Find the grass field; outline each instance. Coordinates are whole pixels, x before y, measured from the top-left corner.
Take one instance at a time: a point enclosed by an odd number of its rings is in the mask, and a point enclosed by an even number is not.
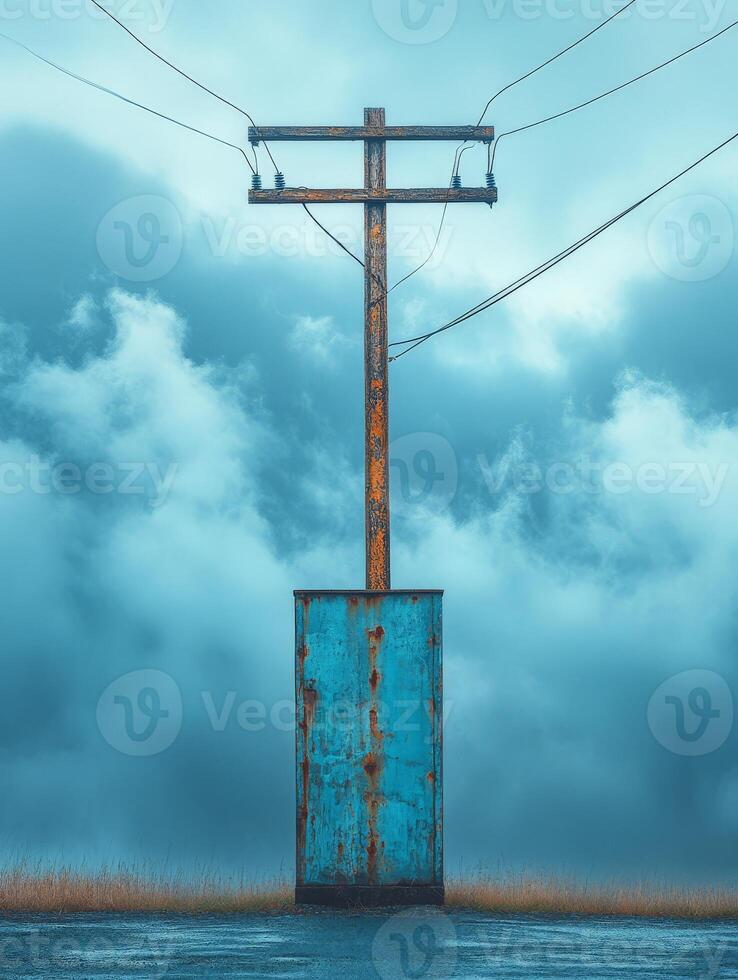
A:
[[[204,876],[200,879],[153,877],[123,869],[92,874],[69,871],[39,872],[22,868],[0,872],[0,913],[157,913],[218,914],[295,911],[291,885],[284,879],[255,885]],[[470,909],[490,914],[529,914],[701,919],[724,918],[738,919],[738,891],[641,885],[590,886],[555,879],[516,877],[493,878],[479,875],[469,880],[450,880],[447,884],[447,908]]]

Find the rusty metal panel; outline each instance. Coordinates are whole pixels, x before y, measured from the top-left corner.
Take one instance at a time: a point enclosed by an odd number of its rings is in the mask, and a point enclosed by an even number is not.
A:
[[[410,902],[443,902],[442,726],[442,592],[296,592],[297,808],[297,901],[330,904],[402,904]]]

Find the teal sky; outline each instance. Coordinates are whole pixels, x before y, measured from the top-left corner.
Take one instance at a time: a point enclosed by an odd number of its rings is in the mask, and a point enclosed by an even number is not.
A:
[[[362,587],[362,272],[293,207],[248,207],[249,174],[240,153],[147,115],[61,75],[1,38],[0,224],[0,518],[5,709],[0,720],[3,857],[94,863],[123,859],[263,873],[290,866],[293,851],[292,732],[278,720],[292,693],[292,588]],[[395,584],[446,588],[448,865],[555,869],[587,875],[715,877],[735,874],[738,849],[738,773],[731,701],[738,691],[736,609],[736,225],[736,143],[509,301],[435,340],[392,367]],[[472,124],[495,92],[589,31],[617,8],[597,0],[447,0],[433,7],[399,0],[284,0],[280,3],[117,0],[110,8],[159,52],[266,124],[361,124],[364,106],[384,106],[391,124]],[[435,260],[391,297],[391,334],[396,339],[438,326],[547,259],[733,135],[737,32],[733,32],[597,106],[501,142],[495,166],[500,204],[451,207]],[[164,67],[82,0],[0,0],[0,30],[80,75],[241,146],[247,120]],[[738,19],[737,0],[642,0],[569,55],[496,100],[487,120],[502,133],[586,100],[666,60]],[[168,674],[183,705],[173,744],[142,758],[127,754],[97,704],[109,684],[143,669]],[[363,169],[360,145],[273,146],[290,186],[359,186]],[[396,206],[390,210],[390,275],[394,282],[425,258],[441,217],[438,207]],[[453,146],[389,146],[390,185],[446,186]],[[362,210],[331,205],[318,216],[357,251],[362,247]],[[271,721],[259,732],[243,730],[236,709],[247,700],[264,704]],[[464,185],[484,184],[484,151],[464,156]],[[41,493],[32,466],[73,466]],[[658,692],[689,670],[664,696],[682,698],[687,735]],[[716,715],[699,738],[702,702],[693,692],[706,690]]]

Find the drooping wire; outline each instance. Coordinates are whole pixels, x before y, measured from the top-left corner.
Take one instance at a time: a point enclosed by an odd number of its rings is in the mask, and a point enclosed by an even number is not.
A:
[[[91,3],[119,26],[132,38],[147,51],[163,63],[200,89],[241,114],[249,121],[254,128],[259,130],[252,116],[246,110],[222,96],[181,69],[150,46],[112,13],[96,0],[90,0]],[[268,146],[265,142],[264,147],[275,169],[275,172],[279,172],[279,168]]]
[[[439,226],[434,243],[428,255],[422,263],[415,269],[396,282],[388,291],[388,295],[405,283],[409,279],[424,268],[432,259],[437,250],[445,224],[445,220],[449,205],[450,196],[450,192],[453,186],[453,178],[458,175],[461,156],[463,155],[465,143],[462,143],[457,149],[455,153],[454,161],[451,178],[449,183]]]
[[[659,65],[597,96],[563,111],[549,116],[534,122],[503,133],[498,136],[492,151],[489,169],[493,171],[498,144],[505,137],[521,133],[558,119],[592,105],[609,96],[619,92],[669,66],[720,37],[728,31],[738,26],[738,19],[718,32],[676,55]]]
[[[482,125],[485,117],[493,103],[498,97],[550,65],[588,39],[635,4],[638,0],[628,0],[628,2],[595,28],[575,41],[541,64],[506,85],[492,96],[488,102],[478,121],[477,126]],[[390,291],[397,288],[418,273],[429,263],[436,251],[440,241],[448,211],[449,195],[447,197],[434,244],[428,256],[423,262],[395,284]],[[449,190],[453,184],[453,177],[458,176],[461,157],[468,148],[464,142],[456,151]],[[488,147],[488,172],[492,171],[493,152],[491,142]]]
[[[604,232],[723,149],[738,138],[737,132],[664,183],[553,257],[443,326],[425,334],[391,343],[390,347],[405,347],[405,350],[390,359],[395,361],[437,335],[448,330],[485,311],[508,297],[533,281],[579,250]]]
[[[363,268],[366,269],[366,263],[361,259],[334,235],[320,222],[310,210],[304,202],[302,207],[321,231],[350,257]],[[383,301],[388,294],[386,291],[386,283],[381,280],[374,272],[373,275],[374,280],[383,292],[382,296],[378,297],[375,303]]]
[[[252,173],[257,173],[243,148],[205,131],[199,129],[133,100],[116,91],[75,73],[42,55],[16,39],[0,32],[0,37],[22,49],[39,61],[71,78],[76,80],[100,92],[110,95],[131,106],[135,107],[187,130],[207,138],[215,142],[236,150],[242,154]]]
[[[363,268],[367,268],[362,260],[334,235],[318,220],[305,203],[303,203],[302,207],[324,234],[343,250],[349,256]]]

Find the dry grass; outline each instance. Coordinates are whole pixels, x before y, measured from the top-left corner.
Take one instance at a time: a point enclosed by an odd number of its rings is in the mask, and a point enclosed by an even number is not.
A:
[[[738,919],[738,892],[725,889],[676,887],[657,885],[589,885],[557,879],[518,877],[498,878],[479,876],[471,881],[452,880],[447,883],[446,900],[447,907],[474,910],[491,914],[530,914],[660,918],[682,918],[700,920],[723,918]]]
[[[183,878],[157,878],[126,870],[106,871],[89,874],[65,870],[40,873],[20,869],[0,873],[0,912],[33,914],[90,913],[160,913],[219,914],[286,911],[294,908],[293,890],[285,881],[276,881],[254,886],[205,876],[198,882]]]
[[[198,880],[182,877],[151,876],[122,869],[91,874],[66,870],[44,872],[23,867],[0,873],[0,913],[33,914],[90,913],[175,913],[199,915],[243,913],[273,913],[295,911],[291,884],[283,879],[255,886],[204,875]],[[447,884],[447,907],[454,909],[468,909],[490,914],[527,914],[704,919],[717,918],[738,919],[738,892],[708,888],[696,889],[649,886],[585,885],[556,879],[475,875],[469,880],[450,880]]]

